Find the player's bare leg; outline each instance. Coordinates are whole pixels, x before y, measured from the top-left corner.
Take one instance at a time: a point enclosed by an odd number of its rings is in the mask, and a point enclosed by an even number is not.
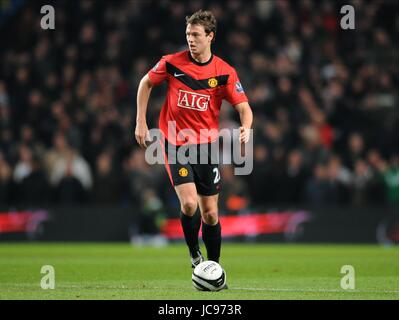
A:
[[[199,230],[201,226],[201,219],[199,213],[197,213],[198,209],[198,199],[196,187],[194,183],[185,183],[174,187],[180,202],[181,208],[181,213],[180,217],[183,230],[186,242],[190,252],[191,260],[192,267],[194,267],[204,260],[200,251],[199,247],[198,238]]]
[[[208,259],[214,261],[219,262],[221,247],[221,228],[218,216],[218,194],[210,196],[204,196],[200,195],[198,196],[202,219],[203,222],[202,227],[202,234],[203,240],[207,249]]]
[[[182,213],[190,217],[194,216],[197,210],[198,206],[198,202],[197,191],[196,187],[194,183],[186,183],[179,185],[175,186],[175,189],[180,202],[181,209]]]

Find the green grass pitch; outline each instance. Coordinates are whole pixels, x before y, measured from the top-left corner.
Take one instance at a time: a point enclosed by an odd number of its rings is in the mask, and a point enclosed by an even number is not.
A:
[[[281,299],[399,299],[399,247],[384,248],[371,245],[334,245],[242,244],[224,243],[221,264],[226,270],[229,289],[218,292],[200,292],[195,290],[191,283],[191,271],[186,247],[182,244],[175,244],[162,248],[134,247],[129,244],[30,243],[1,243],[0,248],[0,299],[153,299],[157,300],[190,299],[212,300],[219,299],[254,299],[258,300]],[[40,273],[42,265],[52,265],[55,270],[55,289],[42,290],[40,286],[41,278],[45,275]],[[340,272],[343,265],[352,265],[355,270],[355,290],[343,290],[340,285],[343,276]]]

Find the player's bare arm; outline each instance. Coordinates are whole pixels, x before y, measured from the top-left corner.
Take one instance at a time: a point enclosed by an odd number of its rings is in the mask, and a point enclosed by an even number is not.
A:
[[[146,143],[146,139],[148,136],[149,132],[146,120],[146,113],[149,99],[151,92],[153,86],[148,76],[149,75],[145,75],[140,82],[138,89],[137,100],[137,110],[136,123],[135,136],[136,140],[140,146],[140,147],[145,148],[147,147]]]
[[[246,143],[249,141],[250,135],[250,129],[252,125],[253,119],[253,114],[248,102],[243,102],[236,105],[235,104],[235,109],[239,112],[241,123],[239,141],[242,143]]]

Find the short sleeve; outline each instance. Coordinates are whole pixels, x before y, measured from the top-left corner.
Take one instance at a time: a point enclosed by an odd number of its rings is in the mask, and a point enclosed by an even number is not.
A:
[[[241,84],[236,71],[233,69],[229,77],[227,84],[225,88],[225,99],[233,106],[243,102],[248,102],[248,99]]]
[[[159,61],[148,73],[150,80],[153,85],[158,85],[160,84],[167,79],[166,61],[164,57],[162,57]]]

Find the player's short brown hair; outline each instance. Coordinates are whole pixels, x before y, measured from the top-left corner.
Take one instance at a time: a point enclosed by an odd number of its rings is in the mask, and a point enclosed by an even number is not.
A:
[[[217,27],[217,22],[215,16],[209,11],[205,11],[201,9],[196,12],[190,16],[186,16],[186,25],[190,24],[195,25],[202,25],[207,35],[211,32],[213,32],[214,34],[213,42],[215,39]]]

